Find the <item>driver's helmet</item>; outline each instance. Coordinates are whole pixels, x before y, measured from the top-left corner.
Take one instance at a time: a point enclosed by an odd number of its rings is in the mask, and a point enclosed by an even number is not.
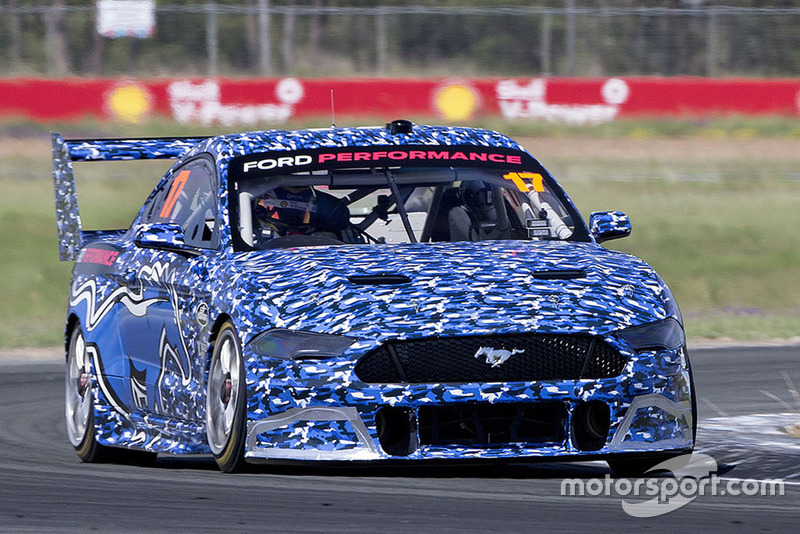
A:
[[[268,192],[263,196],[255,200],[254,213],[262,225],[269,228],[281,236],[309,234],[314,231],[314,225],[317,219],[316,214],[317,209],[315,191],[310,187],[278,187]]]
[[[460,190],[462,195],[462,205],[466,207],[474,217],[481,221],[491,220],[495,218],[494,209],[492,205],[492,187],[482,182],[476,181],[467,182]]]

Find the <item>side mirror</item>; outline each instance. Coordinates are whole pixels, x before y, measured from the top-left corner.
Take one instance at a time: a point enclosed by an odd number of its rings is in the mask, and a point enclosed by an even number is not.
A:
[[[608,240],[626,237],[631,234],[632,227],[630,219],[624,213],[616,211],[608,211],[606,212],[592,212],[590,215],[590,232],[597,242],[601,243]]]
[[[200,254],[199,252],[186,246],[183,231],[179,225],[167,223],[157,223],[144,226],[136,230],[134,240],[134,244],[139,247],[168,251],[187,256],[196,256]]]

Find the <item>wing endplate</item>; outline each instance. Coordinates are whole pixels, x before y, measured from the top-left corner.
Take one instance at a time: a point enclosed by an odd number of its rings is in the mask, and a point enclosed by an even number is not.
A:
[[[69,146],[59,134],[52,133],[53,174],[55,194],[56,220],[59,245],[59,257],[61,261],[74,261],[82,245],[81,224],[77,200],[77,195]]]

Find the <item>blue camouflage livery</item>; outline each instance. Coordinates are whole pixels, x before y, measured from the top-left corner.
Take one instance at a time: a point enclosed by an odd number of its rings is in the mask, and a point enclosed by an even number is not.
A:
[[[84,461],[95,461],[95,450],[214,454],[223,470],[237,470],[243,463],[270,460],[407,460],[464,458],[607,458],[613,466],[691,451],[696,421],[693,389],[680,312],[672,294],[660,277],[642,259],[603,248],[598,242],[630,234],[630,221],[620,212],[593,213],[588,228],[565,193],[540,164],[511,139],[488,130],[414,125],[399,120],[386,127],[257,132],[201,138],[68,141],[53,134],[53,168],[61,258],[75,261],[67,318],[67,419],[72,443]],[[127,231],[83,231],[78,211],[72,161],[177,158]],[[296,234],[270,224],[261,207],[298,210],[310,228]],[[321,220],[325,201],[350,214],[340,228]],[[468,209],[475,199],[484,201],[484,212]],[[477,212],[495,217],[490,224],[478,219]]]

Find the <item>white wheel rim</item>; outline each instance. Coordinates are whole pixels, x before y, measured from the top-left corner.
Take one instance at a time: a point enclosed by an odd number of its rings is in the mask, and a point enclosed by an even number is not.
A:
[[[67,366],[65,377],[65,409],[68,437],[74,447],[79,447],[83,441],[86,434],[92,403],[92,385],[89,361],[84,340],[80,331],[68,350]]]
[[[209,371],[206,404],[206,414],[207,434],[210,448],[214,454],[219,455],[225,448],[228,443],[233,427],[238,402],[240,379],[240,356],[237,343],[231,332],[226,332],[220,337],[218,349],[211,363]]]

